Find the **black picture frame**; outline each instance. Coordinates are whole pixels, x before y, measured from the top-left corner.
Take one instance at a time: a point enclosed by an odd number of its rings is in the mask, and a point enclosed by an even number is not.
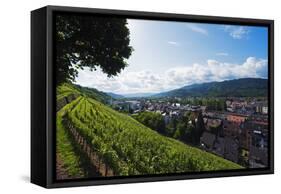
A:
[[[267,174],[274,174],[274,20],[269,20],[223,17],[193,15],[145,12],[101,9],[52,6],[47,6],[31,12],[31,182],[38,185],[49,188],[96,185],[129,183],[159,181],[221,177]],[[110,177],[98,179],[84,179],[57,181],[55,179],[55,127],[56,119],[55,102],[56,104],[55,91],[54,50],[54,15],[59,12],[81,14],[91,14],[142,19],[152,20],[181,21],[201,23],[225,24],[258,26],[263,26],[268,28],[268,59],[269,69],[268,74],[269,125],[269,164],[268,168],[254,169],[248,169],[228,171],[203,172],[197,173],[144,176],[116,177]]]

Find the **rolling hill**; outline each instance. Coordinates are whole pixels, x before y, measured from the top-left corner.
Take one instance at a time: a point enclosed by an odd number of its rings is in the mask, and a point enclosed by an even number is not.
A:
[[[79,86],[81,85],[74,85],[75,87],[81,94],[86,95],[89,97],[96,99],[96,100],[101,102],[105,104],[110,103],[108,102],[112,99],[110,98],[114,98],[114,97],[104,92],[98,90],[94,88]]]
[[[267,91],[268,84],[268,80],[259,78],[241,78],[243,79],[238,79],[219,82],[212,82],[199,84],[195,84],[187,86],[177,89],[166,92],[156,94],[152,97],[252,97],[263,96],[261,97],[267,96],[268,90]]]
[[[95,156],[99,157],[99,167],[102,163],[108,169],[112,169],[114,175],[120,176],[184,172],[236,169],[243,168],[232,162],[183,143],[174,139],[163,136],[140,123],[128,115],[118,112],[105,105],[90,95],[83,93],[84,90],[78,91],[70,85],[63,85],[64,90],[73,91],[78,97],[63,107],[57,114],[57,146],[58,154],[65,168],[69,170],[72,176],[76,175],[75,173],[85,174],[85,172],[89,172],[82,162],[77,162],[83,155],[83,149],[77,149],[77,145],[84,143],[88,151],[93,150]],[[75,138],[65,135],[72,133],[68,130],[74,130],[76,135],[79,134],[79,142],[75,142]],[[58,91],[63,91],[58,87]],[[57,95],[62,95],[58,92]]]
[[[110,92],[105,93],[115,99],[119,99],[126,98],[122,95],[117,94]]]
[[[58,101],[63,98],[73,95],[83,95],[94,99],[105,104],[107,104],[109,101],[110,103],[111,98],[115,98],[110,95],[106,93],[93,88],[86,87],[75,84],[67,83],[63,83],[56,89],[57,95],[57,101]]]

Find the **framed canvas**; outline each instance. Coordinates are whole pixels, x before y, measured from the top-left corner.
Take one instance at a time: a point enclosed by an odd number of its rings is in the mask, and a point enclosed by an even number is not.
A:
[[[172,180],[266,174],[272,174],[274,161],[273,126],[273,88],[274,22],[269,20],[143,12],[51,6],[47,6],[31,12],[31,182],[47,188]]]

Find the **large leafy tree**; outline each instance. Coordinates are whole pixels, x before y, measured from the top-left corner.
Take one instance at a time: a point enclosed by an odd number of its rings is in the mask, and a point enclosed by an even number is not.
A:
[[[63,15],[56,15],[56,64],[57,82],[59,83],[67,81],[74,81],[77,76],[79,69],[83,69],[84,67],[88,67],[92,70],[96,70],[99,66],[103,72],[110,76],[116,75],[127,66],[125,59],[128,59],[132,51],[132,47],[128,44],[130,43],[129,30],[126,25],[127,23],[126,19],[121,18],[103,17],[84,15]]]
[[[159,132],[160,133],[164,134],[165,132],[165,122],[163,117],[160,113],[150,112],[143,112],[133,117],[137,120],[148,127]]]

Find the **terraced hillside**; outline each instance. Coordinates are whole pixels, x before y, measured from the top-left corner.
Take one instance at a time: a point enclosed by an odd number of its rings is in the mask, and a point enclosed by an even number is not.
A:
[[[96,100],[80,92],[73,86],[65,84],[57,88],[57,97],[68,91],[67,96],[75,94],[76,98],[69,102],[57,112],[57,160],[62,167],[57,166],[57,170],[68,173],[68,178],[102,176],[114,176],[156,174],[182,172],[205,171],[215,170],[238,169],[242,167],[234,163],[196,148],[187,145],[174,139],[165,137],[138,122],[129,116],[116,111]]]

